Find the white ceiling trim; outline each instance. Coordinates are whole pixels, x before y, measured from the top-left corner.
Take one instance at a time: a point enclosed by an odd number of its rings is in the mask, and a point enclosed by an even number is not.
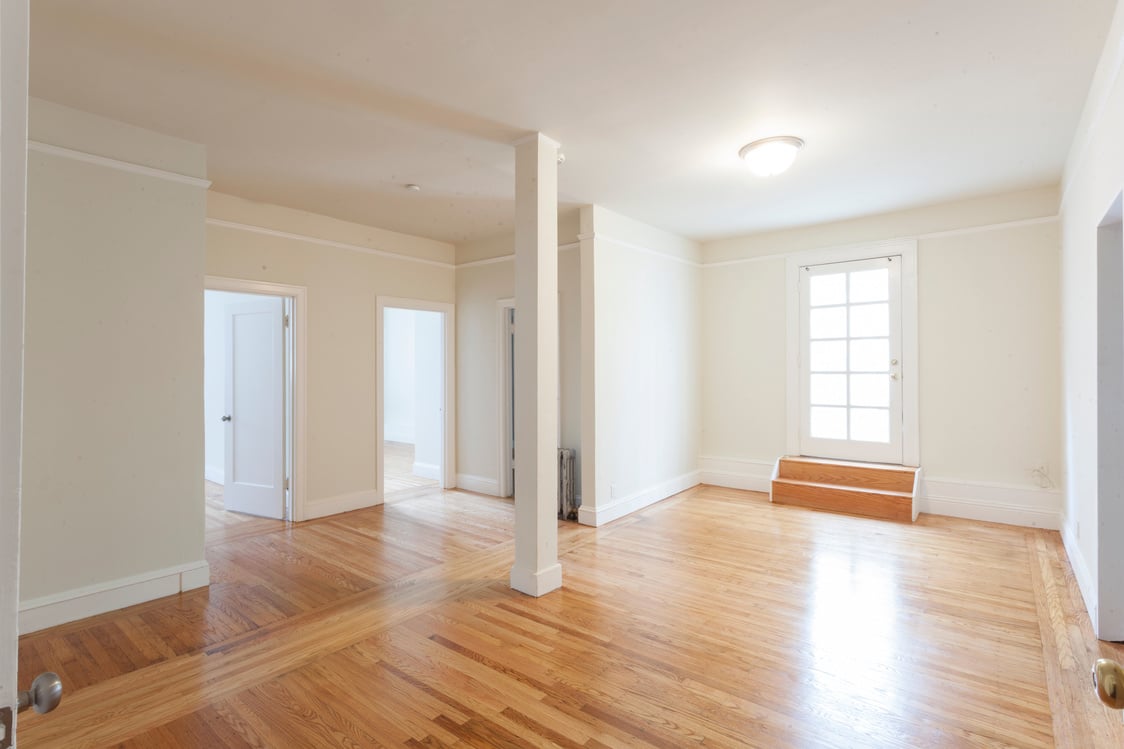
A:
[[[201,178],[89,153],[28,139],[28,150],[110,168],[120,171],[147,176],[206,189],[212,185],[211,181]]]
[[[422,258],[406,254],[345,243],[312,236],[272,229],[254,225],[208,217],[205,224],[280,238],[299,241],[348,251],[434,266],[453,270],[457,267],[452,263]]]
[[[509,254],[496,257],[467,262],[459,264],[455,267],[458,269],[483,266],[505,262],[509,262],[514,260],[515,254]],[[575,250],[580,247],[580,242],[576,242],[560,245],[557,248],[559,253]]]
[[[703,263],[683,258],[675,255],[623,240],[604,234],[593,232],[595,233],[579,234],[579,240],[586,240],[591,239],[609,242],[621,247],[680,263],[690,267],[699,268],[703,267]]]
[[[1056,222],[1060,219],[1059,215],[1046,216],[950,230],[898,237],[885,240],[875,240],[865,243],[856,243],[856,245],[875,244],[880,244],[888,242],[913,241],[919,241],[956,236],[982,233],[999,230],[1016,228]],[[799,252],[804,252],[808,250],[794,250],[786,253],[779,253],[711,262],[705,262],[701,265],[705,268],[716,268],[782,259]]]

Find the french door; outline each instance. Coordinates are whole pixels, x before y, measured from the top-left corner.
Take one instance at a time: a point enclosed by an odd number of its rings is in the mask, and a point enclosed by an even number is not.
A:
[[[901,365],[902,357],[901,277],[902,257],[892,256],[857,261],[804,266],[800,267],[800,398],[801,410],[800,443],[801,454],[815,457],[901,464],[903,460],[902,395]]]

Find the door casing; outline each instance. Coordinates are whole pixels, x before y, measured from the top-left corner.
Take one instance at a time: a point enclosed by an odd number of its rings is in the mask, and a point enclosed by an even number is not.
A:
[[[801,446],[801,382],[800,270],[803,266],[845,262],[893,256],[901,256],[901,310],[902,340],[900,373],[902,384],[902,461],[904,465],[920,466],[917,282],[917,239],[901,239],[811,250],[786,255],[786,372],[788,385],[786,398],[787,426],[786,450],[789,455],[800,455]]]

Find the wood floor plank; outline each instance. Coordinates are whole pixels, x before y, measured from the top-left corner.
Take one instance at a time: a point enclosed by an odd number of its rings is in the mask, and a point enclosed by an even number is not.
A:
[[[301,524],[222,518],[214,496],[208,505],[208,557],[216,576],[212,587],[22,637],[21,679],[50,668],[62,674],[69,691],[56,713],[21,720],[22,747],[356,747],[383,746],[680,747],[690,745],[783,747],[1118,747],[1124,744],[1124,727],[1097,704],[1087,681],[1091,661],[1102,654],[1124,659],[1121,648],[1095,641],[1057,533],[925,516],[909,526],[772,505],[760,494],[700,486],[598,530],[563,522],[558,538],[565,588],[538,600],[515,593],[506,582],[512,559],[513,503],[463,492],[424,489],[385,506]]]

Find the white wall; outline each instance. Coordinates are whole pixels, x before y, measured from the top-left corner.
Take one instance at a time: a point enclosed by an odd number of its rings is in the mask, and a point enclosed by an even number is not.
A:
[[[703,246],[703,429],[700,465],[705,481],[766,491],[773,462],[786,451],[787,437],[785,362],[785,254],[795,251],[905,237],[918,238],[919,383],[921,460],[928,493],[926,511],[1057,528],[1060,519],[1062,471],[1060,435],[1059,244],[1055,189],[1043,189],[950,204],[806,229],[708,243]]]
[[[499,487],[502,397],[499,385],[502,375],[499,369],[501,346],[498,300],[514,298],[514,238],[512,234],[457,245],[457,404],[458,486],[497,495]],[[558,228],[559,244],[560,404],[560,446],[576,450],[579,487],[582,464],[580,386],[580,259],[576,244],[580,218],[574,213],[560,215]]]
[[[414,369],[416,381],[414,402],[415,454],[413,470],[414,474],[422,477],[440,480],[441,476],[444,417],[443,403],[444,369],[443,319],[441,313],[430,311],[413,311],[414,326]]]
[[[229,304],[258,301],[262,296],[210,290],[206,290],[204,294],[204,458],[204,475],[207,480],[222,484],[225,478],[225,456],[226,426],[221,419],[226,412],[226,341],[225,310]]]
[[[698,483],[697,465],[701,419],[699,367],[701,288],[700,254],[698,244],[632,220],[596,205],[582,210],[581,289],[582,319],[582,385],[582,402],[584,469],[582,479],[583,499],[579,517],[584,524],[601,525]]]
[[[412,444],[415,440],[415,347],[414,311],[387,307],[384,312],[384,440]]]
[[[204,559],[202,341],[205,192],[203,147],[48,103],[32,100],[30,128],[27,293],[21,592],[24,631],[208,583]],[[122,161],[92,163],[50,146],[73,149]],[[136,171],[132,164],[178,172],[164,176]]]
[[[1124,580],[1114,542],[1124,534],[1124,508],[1100,505],[1099,495],[1105,488],[1098,483],[1098,413],[1110,404],[1098,403],[1098,289],[1097,228],[1124,186],[1124,78],[1119,75],[1124,52],[1124,13],[1118,6],[1066,165],[1062,199],[1062,325],[1064,377],[1064,422],[1066,474],[1066,501],[1063,534],[1069,556],[1099,638],[1114,640],[1124,639]]]
[[[368,506],[381,501],[376,489],[377,411],[376,344],[376,300],[379,295],[450,303],[456,297],[452,245],[210,192],[208,202],[206,271],[210,275],[306,286],[308,332],[307,373],[308,450],[306,518]]]

